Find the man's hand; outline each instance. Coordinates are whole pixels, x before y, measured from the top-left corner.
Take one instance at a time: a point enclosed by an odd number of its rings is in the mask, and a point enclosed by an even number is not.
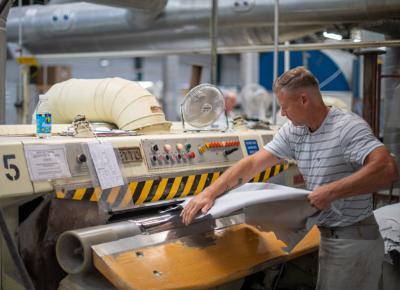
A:
[[[191,200],[185,207],[182,211],[180,215],[182,217],[182,221],[185,225],[189,225],[192,221],[196,214],[201,210],[202,213],[205,214],[207,213],[209,209],[213,206],[215,200],[206,193],[205,192],[201,192],[201,193],[197,195],[193,198]]]
[[[329,209],[331,202],[332,204],[333,200],[330,193],[327,189],[326,186],[321,186],[319,187],[318,187],[312,192],[307,197],[311,204],[312,205],[321,210]]]

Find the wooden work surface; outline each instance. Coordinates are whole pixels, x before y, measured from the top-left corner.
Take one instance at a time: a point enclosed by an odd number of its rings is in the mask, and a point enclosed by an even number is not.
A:
[[[281,241],[277,240],[272,232],[261,232],[252,226],[241,224],[213,232],[203,236],[191,237],[186,237],[155,246],[138,249],[127,250],[109,255],[102,255],[94,250],[94,266],[118,289],[200,289],[205,289],[223,284],[246,276],[266,266],[282,262],[310,252],[318,248],[320,236],[318,230],[315,226],[306,236],[289,254],[281,249],[286,245]]]

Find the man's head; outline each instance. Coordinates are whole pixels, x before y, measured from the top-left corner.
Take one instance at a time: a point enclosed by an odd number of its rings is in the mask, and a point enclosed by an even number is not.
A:
[[[297,67],[286,72],[277,79],[274,84],[273,89],[277,96],[281,108],[282,116],[286,116],[295,125],[302,125],[310,127],[314,120],[315,114],[319,110],[326,108],[323,102],[319,87],[318,81],[310,71],[303,67]]]

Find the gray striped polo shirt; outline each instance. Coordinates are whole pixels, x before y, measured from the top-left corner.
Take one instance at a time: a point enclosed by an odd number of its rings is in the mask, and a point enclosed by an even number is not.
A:
[[[292,159],[297,161],[298,167],[304,178],[307,188],[312,191],[317,187],[337,180],[350,175],[361,168],[367,155],[375,149],[383,145],[373,134],[368,124],[356,114],[344,112],[337,108],[331,107],[327,116],[321,125],[316,131],[311,133],[307,127],[301,126],[294,126],[291,122],[287,122],[264,148],[279,158]],[[334,201],[329,209],[321,212],[317,221],[317,225],[329,227],[350,225],[363,219],[372,214],[372,193],[363,194]]]

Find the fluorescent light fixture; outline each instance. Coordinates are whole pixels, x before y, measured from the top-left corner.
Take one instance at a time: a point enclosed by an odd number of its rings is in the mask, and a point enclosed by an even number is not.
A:
[[[353,42],[361,42],[361,39],[357,38],[353,39]]]
[[[342,40],[343,38],[343,36],[339,34],[333,33],[323,32],[323,36],[330,39],[338,40]]]

